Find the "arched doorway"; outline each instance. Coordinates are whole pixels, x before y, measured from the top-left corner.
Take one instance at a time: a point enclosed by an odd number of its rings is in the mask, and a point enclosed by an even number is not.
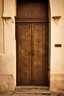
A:
[[[25,86],[28,85],[44,86],[48,86],[49,85],[48,74],[48,40],[49,42],[48,38],[49,34],[48,36],[48,1],[46,0],[42,0],[44,1],[40,0],[36,1],[37,0],[30,2],[32,1],[25,1],[17,0],[17,11],[16,26],[16,30],[17,46],[17,84],[18,86],[25,85]]]

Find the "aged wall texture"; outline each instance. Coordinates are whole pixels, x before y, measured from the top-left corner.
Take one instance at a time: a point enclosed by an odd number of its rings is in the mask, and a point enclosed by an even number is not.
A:
[[[16,70],[16,49],[15,42],[16,44],[15,37],[15,26],[14,11],[14,0],[4,0],[4,2],[3,4],[3,0],[0,0],[0,92],[10,91],[14,90],[14,89],[16,85],[16,72],[15,74]]]
[[[15,0],[4,0],[4,3],[3,0],[0,0],[0,92],[2,92],[11,91],[15,89],[16,83],[16,48],[15,31],[15,17],[14,19],[15,13]],[[50,55],[49,59],[50,58],[49,60],[50,64],[49,63],[50,67],[50,90],[55,92],[59,91],[63,92],[64,90],[64,0],[49,0],[50,8],[50,14],[51,12],[50,21],[50,31],[49,35],[50,34],[49,38],[50,38],[49,40],[50,44],[49,49],[50,49],[49,53],[50,51],[49,57]],[[60,47],[55,47],[55,44],[59,44],[62,46]],[[56,16],[57,18],[58,16],[62,18],[56,19],[51,18]]]
[[[49,0],[50,2],[51,16],[51,48],[50,63],[50,90],[53,91],[60,91],[58,92],[63,91],[64,91],[64,5],[63,7],[64,3],[64,0]],[[55,44],[61,44],[61,47],[55,47]],[[58,16],[61,18],[57,19],[54,20],[52,17],[58,17]]]

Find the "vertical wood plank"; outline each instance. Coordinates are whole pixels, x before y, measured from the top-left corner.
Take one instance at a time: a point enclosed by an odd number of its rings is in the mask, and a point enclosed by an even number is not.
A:
[[[35,40],[33,40],[34,44],[33,43],[34,51],[34,55],[33,59],[34,57],[33,61],[34,59],[32,66],[32,73],[33,71],[32,76],[32,84],[37,85],[44,85],[42,86],[46,85],[46,79],[45,81],[46,77],[46,66],[45,59],[46,57],[45,56],[46,52],[45,47],[45,31],[46,33],[45,29],[45,25],[44,25],[41,23],[34,23],[32,27],[32,29],[34,37],[33,39]]]
[[[31,37],[30,28],[30,24],[23,23],[25,24],[18,24],[17,27],[17,34],[18,32],[17,36],[18,34],[17,38],[18,37],[17,41],[18,45],[17,43],[18,49],[17,47],[18,57],[18,85],[29,85],[31,82],[30,78],[31,74],[31,68],[30,70],[31,62]]]

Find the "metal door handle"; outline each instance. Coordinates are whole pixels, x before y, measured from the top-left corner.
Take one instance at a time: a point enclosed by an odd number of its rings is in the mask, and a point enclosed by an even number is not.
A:
[[[32,56],[34,56],[34,50],[32,50]]]

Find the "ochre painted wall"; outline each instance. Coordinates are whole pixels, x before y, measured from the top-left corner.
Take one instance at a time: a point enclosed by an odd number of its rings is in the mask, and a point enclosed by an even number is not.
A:
[[[15,8],[14,4],[14,0],[4,0],[4,2],[3,4],[3,0],[0,0],[0,92],[10,91],[15,89],[16,83],[16,47],[15,32],[15,25],[14,10],[14,6]]]
[[[64,0],[49,0],[50,2],[51,16],[50,20],[51,18],[51,48],[50,63],[50,90],[53,91],[57,91],[55,92],[60,91],[58,92],[63,91],[64,91],[64,5],[63,7],[64,3]],[[55,16],[53,17],[57,16],[61,16],[61,18],[57,20],[55,20],[51,17]],[[55,44],[61,44],[61,47],[55,47]]]
[[[4,48],[3,43],[3,34],[4,36],[3,32],[4,28],[3,30],[3,25],[2,12],[2,2],[3,4],[2,0],[0,0],[0,54],[1,56],[4,51],[3,48],[4,50],[3,46]]]

